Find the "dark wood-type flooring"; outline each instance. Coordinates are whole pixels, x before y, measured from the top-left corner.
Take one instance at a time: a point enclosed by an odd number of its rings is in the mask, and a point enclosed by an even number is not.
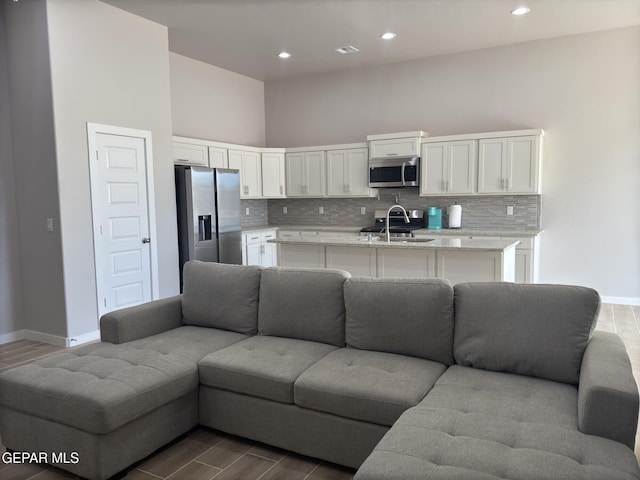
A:
[[[198,428],[155,453],[132,468],[124,478],[131,480],[325,480],[350,480],[354,474],[353,470],[313,459],[204,428]],[[640,379],[640,307],[603,304],[596,329],[618,333],[623,339],[630,357],[636,379]],[[27,340],[21,340],[0,345],[0,371],[27,363],[41,357],[65,350],[63,348]],[[47,466],[6,464],[0,461],[0,480],[55,480],[78,478],[61,470]],[[640,434],[636,438],[636,456],[640,458]],[[6,450],[0,442],[0,452]]]

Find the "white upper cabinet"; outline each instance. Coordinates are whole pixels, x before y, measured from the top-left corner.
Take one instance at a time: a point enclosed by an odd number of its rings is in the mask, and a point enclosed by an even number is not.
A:
[[[228,160],[229,168],[240,170],[241,188],[241,198],[262,198],[262,192],[261,153],[250,151],[236,150],[228,149]]]
[[[491,194],[533,194],[540,193],[541,136],[518,136],[502,138],[479,139],[478,170],[478,193]]]
[[[262,196],[265,198],[285,198],[285,160],[284,153],[262,152]]]
[[[422,145],[420,195],[426,196],[431,195],[463,195],[475,193],[477,153],[475,140],[462,140],[458,141],[425,143]]]
[[[210,146],[208,149],[209,157],[209,164],[210,168],[229,168],[228,157],[228,149],[219,147],[214,147]]]
[[[404,138],[380,140],[372,140],[369,145],[371,152],[371,158],[378,158],[398,156],[418,156],[420,148],[420,137],[411,137],[409,138]]]
[[[184,164],[209,167],[208,149],[206,145],[202,144],[189,143],[174,140],[173,145],[173,158],[175,164]]]
[[[327,195],[338,197],[365,197],[371,195],[371,190],[368,186],[368,148],[358,148],[356,149],[351,149],[331,150],[327,151]]]
[[[326,196],[326,187],[325,183],[326,169],[325,151],[311,151],[309,152],[293,152],[287,153],[285,157],[286,185],[287,196],[292,197],[322,197]]]
[[[427,134],[423,131],[415,131],[411,132],[404,132],[389,134],[368,135],[370,158],[398,157],[417,156],[420,154],[420,145],[422,140]]]

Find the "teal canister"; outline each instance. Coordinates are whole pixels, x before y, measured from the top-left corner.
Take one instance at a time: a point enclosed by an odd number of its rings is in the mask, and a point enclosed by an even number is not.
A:
[[[427,214],[428,224],[427,228],[433,230],[438,230],[442,229],[442,209],[434,207],[427,207]]]

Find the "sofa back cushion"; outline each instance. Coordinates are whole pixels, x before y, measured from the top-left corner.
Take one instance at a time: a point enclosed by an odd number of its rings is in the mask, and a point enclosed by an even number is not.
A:
[[[453,290],[449,283],[443,280],[412,279],[352,278],[345,282],[346,330],[346,342],[349,346],[361,349],[401,354],[440,362],[449,365],[453,363]]]
[[[258,324],[260,334],[300,339],[325,343],[340,347],[344,346],[345,311],[343,290],[344,282],[350,275],[346,272],[338,270],[271,267],[263,270],[261,279]]]
[[[183,323],[189,325],[212,327],[252,335],[257,333],[258,302],[261,272],[261,268],[256,266],[230,265],[211,262],[190,261],[185,263],[183,271],[183,290],[182,301]]]
[[[573,384],[578,384],[583,355],[596,321],[600,305],[599,294],[590,288],[562,285],[495,283],[467,283],[454,286],[455,312],[454,356],[458,364],[482,369],[515,373]]]

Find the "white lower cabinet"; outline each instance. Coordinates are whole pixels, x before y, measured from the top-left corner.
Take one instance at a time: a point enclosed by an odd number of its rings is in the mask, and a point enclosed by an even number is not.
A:
[[[326,246],[326,268],[330,268],[344,270],[348,272],[353,276],[377,277],[376,258],[376,249],[364,248],[357,248],[338,246]]]
[[[276,244],[269,243],[266,241],[276,238],[276,230],[268,230],[268,231],[243,234],[243,265],[254,265],[268,267],[277,265],[277,248]]]
[[[382,278],[400,277],[413,278],[434,278],[436,275],[436,252],[427,250],[388,248],[376,248],[377,254],[377,277]]]

